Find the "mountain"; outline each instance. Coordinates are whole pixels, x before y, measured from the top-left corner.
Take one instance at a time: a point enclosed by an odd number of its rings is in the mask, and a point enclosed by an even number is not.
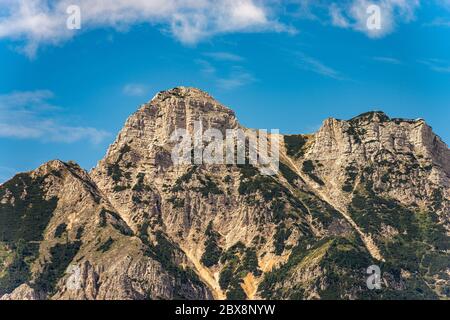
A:
[[[159,93],[130,117],[105,156],[89,174],[72,162],[51,161],[31,172],[19,174],[0,186],[0,295],[4,299],[347,299],[444,299],[450,297],[450,150],[423,120],[392,119],[382,112],[369,112],[349,120],[327,119],[317,133],[306,135],[268,135],[280,139],[279,169],[276,175],[264,175],[256,164],[177,164],[172,159],[174,129],[182,128],[195,135],[197,123],[202,122],[203,130],[216,129],[225,135],[228,129],[240,129],[249,138],[256,132],[240,125],[233,112],[199,89],[181,87]],[[380,290],[369,290],[367,284],[367,267],[377,265],[382,273]]]

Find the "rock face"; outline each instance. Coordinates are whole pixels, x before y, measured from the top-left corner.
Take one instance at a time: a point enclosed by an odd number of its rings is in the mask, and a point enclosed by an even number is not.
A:
[[[384,299],[395,298],[436,299],[450,297],[450,217],[449,203],[450,151],[423,120],[391,119],[381,112],[370,112],[347,121],[328,118],[316,134],[281,136],[279,173],[273,176],[263,176],[255,166],[248,164],[174,164],[171,155],[174,145],[171,136],[175,129],[184,129],[193,134],[197,123],[202,122],[202,131],[217,129],[225,135],[227,129],[242,129],[248,137],[253,133],[239,124],[233,112],[199,89],[181,87],[160,93],[131,116],[105,156],[89,174],[75,164],[52,161],[31,172],[18,175],[0,186],[0,293],[4,299],[249,299]],[[369,290],[366,284],[367,267],[378,264],[382,272],[382,290]]]
[[[27,298],[34,299],[43,297],[59,299],[169,299],[180,297],[190,299],[211,297],[210,292],[204,284],[200,283],[183,254],[175,247],[163,247],[164,239],[154,246],[145,244],[137,237],[98,189],[87,173],[74,163],[64,163],[60,161],[52,161],[31,172],[20,174],[2,185],[0,193],[1,202],[0,211],[1,223],[0,227],[1,247],[4,252],[0,290],[1,295],[13,291],[11,295],[5,295],[4,299]],[[162,264],[173,265],[173,270]],[[177,267],[184,264],[185,268]]]

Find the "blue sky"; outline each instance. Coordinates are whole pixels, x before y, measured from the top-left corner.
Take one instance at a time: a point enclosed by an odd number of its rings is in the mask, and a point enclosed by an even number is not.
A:
[[[342,1],[309,1],[305,0],[273,1],[240,0],[204,1],[154,0],[147,3],[138,0],[122,1],[111,0],[107,8],[101,0],[65,1],[28,0],[21,3],[15,0],[6,0],[0,4],[0,151],[0,181],[10,178],[15,172],[30,170],[51,159],[74,160],[88,170],[102,157],[129,115],[159,91],[177,86],[195,86],[208,92],[235,111],[242,125],[255,128],[278,128],[283,133],[306,133],[316,131],[324,119],[331,116],[346,119],[369,110],[382,110],[392,117],[424,118],[446,142],[450,141],[448,126],[450,113],[450,1],[387,0],[377,1],[354,0]],[[381,7],[382,29],[374,33],[365,28],[365,8],[373,2]],[[80,30],[69,31],[65,28],[67,3],[80,4],[82,25]]]

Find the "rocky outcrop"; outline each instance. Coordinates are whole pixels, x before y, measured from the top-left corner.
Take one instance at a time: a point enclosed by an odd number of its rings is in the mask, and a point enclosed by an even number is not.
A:
[[[190,272],[188,263],[183,267],[179,266],[180,261],[173,261],[170,250],[175,248],[145,245],[133,232],[98,189],[87,173],[74,163],[64,163],[60,161],[52,161],[29,173],[20,174],[2,186],[1,226],[2,242],[14,252],[10,264],[5,267],[6,276],[2,280],[2,289],[6,290],[18,282],[26,283],[9,295],[4,295],[5,299],[25,298],[86,299],[169,299],[180,297],[190,299],[203,299],[211,296],[206,286],[199,282],[195,274]],[[177,268],[167,268],[172,264]],[[161,258],[165,253],[169,256]]]
[[[9,294],[6,294],[1,297],[0,296],[0,300],[40,300],[45,299],[45,295],[43,294],[37,293],[36,290],[31,287],[27,284],[22,284]]]
[[[428,205],[435,189],[441,189],[445,199],[449,199],[449,186],[450,168],[449,164],[450,152],[445,143],[433,133],[430,127],[421,119],[414,120],[396,119],[391,119],[382,112],[370,112],[347,121],[332,119],[327,119],[316,135],[314,142],[306,158],[324,165],[319,170],[325,181],[340,187],[348,181],[350,171],[370,167],[375,170],[370,176],[376,183],[377,192],[397,200],[406,205]],[[346,199],[339,188],[328,188],[336,194],[329,194],[337,199]]]

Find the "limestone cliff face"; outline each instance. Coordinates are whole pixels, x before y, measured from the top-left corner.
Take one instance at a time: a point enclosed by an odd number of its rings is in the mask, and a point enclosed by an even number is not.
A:
[[[185,129],[193,134],[196,121],[203,124],[202,132],[213,127],[225,134],[227,129],[241,128],[248,137],[253,133],[240,125],[232,111],[198,89],[181,87],[159,93],[130,117],[105,156],[89,175],[73,163],[51,162],[30,173],[19,175],[0,187],[0,219],[8,228],[1,228],[0,249],[0,294],[9,299],[43,298],[64,299],[173,299],[274,298],[278,299],[441,298],[449,295],[449,176],[450,156],[448,148],[423,120],[391,119],[381,112],[369,112],[348,121],[328,119],[316,134],[281,136],[279,173],[266,177],[253,165],[174,164],[170,155],[175,143],[170,138],[175,129]],[[366,289],[366,268],[373,264],[381,265],[384,291],[376,292]],[[23,232],[18,222],[29,215],[40,221],[29,236]],[[67,269],[72,265],[78,268],[81,286],[74,290]],[[24,245],[35,249],[22,251]]]
[[[359,169],[370,167],[374,169],[370,176],[378,192],[395,199],[406,205],[429,205],[434,190],[439,190],[445,193],[444,199],[449,199],[450,151],[443,141],[433,133],[430,127],[421,119],[416,120],[390,119],[384,114],[380,112],[372,112],[360,116],[348,121],[329,119],[325,121],[322,127],[315,136],[314,143],[305,158],[324,164],[320,172],[328,183],[339,187],[345,184],[349,172],[353,168]],[[340,188],[329,188],[337,199],[346,199],[342,195]]]
[[[168,140],[175,129],[184,128],[193,133],[194,121],[202,121],[204,131],[210,128],[218,129],[224,133],[226,129],[234,129],[240,127],[231,111],[203,92],[190,88],[179,88],[157,95],[150,103],[142,106],[138,112],[131,116],[106,156],[92,172],[93,179],[133,229],[142,236],[152,238],[155,232],[164,232],[174,242],[178,244],[195,265],[200,276],[213,290],[216,298],[224,298],[229,291],[243,295],[239,284],[247,275],[256,274],[249,285],[255,288],[262,279],[262,271],[270,271],[288,258],[290,250],[284,249],[294,246],[300,237],[319,237],[329,233],[327,224],[332,222],[349,227],[343,218],[322,200],[317,199],[317,205],[331,218],[325,224],[314,216],[298,197],[299,193],[313,192],[288,165],[283,165],[284,173],[289,175],[289,183],[281,172],[277,177],[264,177],[250,165],[176,165],[172,163],[170,151],[174,144]],[[229,290],[226,284],[220,285],[221,271],[242,269],[242,277],[236,279]],[[221,255],[229,251],[230,256],[239,261],[231,265],[225,261],[220,261]],[[248,254],[254,258],[252,268],[241,267]]]
[[[113,204],[119,209],[130,226],[137,230],[136,220],[142,221],[143,215],[150,215],[150,219],[158,217],[161,213],[161,200],[159,190],[165,185],[171,185],[181,174],[186,168],[174,166],[171,157],[172,148],[175,143],[170,141],[171,134],[177,129],[186,129],[193,134],[195,121],[201,122],[204,129],[215,128],[222,130],[237,128],[239,126],[233,112],[229,109],[221,105],[207,94],[196,89],[190,88],[175,88],[175,89],[157,94],[149,103],[144,105],[126,121],[125,125],[115,141],[110,147],[104,159],[100,161],[91,174],[98,186],[102,189]],[[149,213],[145,204],[140,206],[131,201],[132,194],[142,197],[141,201],[148,202],[152,207]]]
[[[4,268],[5,276],[1,280],[0,293],[9,292],[14,289],[5,299],[41,299],[45,298],[64,299],[133,299],[153,298],[171,299],[175,297],[196,298],[210,298],[209,290],[195,278],[189,275],[187,262],[185,268],[174,272],[163,267],[160,257],[162,249],[157,246],[149,248],[144,246],[141,240],[133,235],[132,231],[98,189],[87,173],[75,164],[52,161],[31,172],[19,175],[2,185],[1,194],[1,244],[8,254]],[[74,286],[67,288],[68,280],[73,275],[77,276]],[[182,255],[180,260],[172,263],[183,264]],[[169,263],[174,257],[169,256],[165,262]],[[14,287],[21,283],[25,283],[16,289]]]
[[[401,205],[420,211],[430,211],[436,213],[442,226],[450,232],[450,202],[450,174],[449,167],[450,151],[444,142],[432,132],[431,128],[422,120],[391,119],[382,112],[370,112],[347,121],[332,119],[327,119],[316,135],[310,149],[301,161],[312,161],[318,165],[314,172],[326,183],[315,186],[329,199],[330,203],[344,211],[352,211],[351,204],[357,194],[367,193],[397,201]]]

